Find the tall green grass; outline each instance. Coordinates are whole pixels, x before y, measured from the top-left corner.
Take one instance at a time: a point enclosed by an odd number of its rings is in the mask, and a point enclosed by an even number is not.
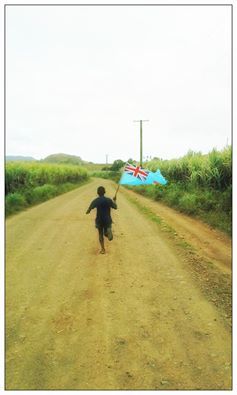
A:
[[[89,177],[87,171],[78,166],[39,163],[13,162],[9,162],[6,164],[5,175],[5,188],[6,198],[5,203],[6,211],[6,215],[14,213],[32,205],[49,199],[57,195],[70,190],[85,182]]]
[[[197,216],[211,225],[218,228],[226,233],[231,234],[232,226],[232,152],[231,147],[227,147],[221,151],[213,150],[208,154],[204,155],[190,151],[187,155],[179,159],[165,160],[153,160],[144,164],[145,168],[155,171],[159,168],[164,177],[168,180],[167,186],[156,185],[132,187],[132,189],[139,193],[158,201],[162,201],[166,204],[179,210],[184,213]]]
[[[87,171],[79,166],[66,165],[50,164],[40,163],[10,162],[6,164],[5,179],[6,190],[6,194],[12,193],[22,189],[23,188],[30,188],[44,185],[45,184],[58,185],[69,182],[71,183],[80,182],[84,180],[88,177]]]
[[[179,182],[185,185],[191,185],[195,187],[202,187],[209,188],[220,191],[226,190],[232,184],[232,152],[231,147],[227,147],[221,151],[214,149],[208,154],[204,155],[190,151],[183,157],[179,159],[167,160],[153,160],[146,163],[147,168],[154,171],[159,168],[164,176],[171,182]]]

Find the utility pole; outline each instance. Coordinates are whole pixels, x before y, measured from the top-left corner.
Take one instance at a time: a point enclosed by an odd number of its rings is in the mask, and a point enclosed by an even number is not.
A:
[[[147,122],[150,120],[134,120],[134,122],[140,122],[140,167],[142,167],[142,162],[143,158],[142,157],[143,153],[142,149],[143,151],[142,141],[143,137],[142,132],[142,124],[143,122]]]
[[[108,154],[106,154],[106,167],[108,164]]]

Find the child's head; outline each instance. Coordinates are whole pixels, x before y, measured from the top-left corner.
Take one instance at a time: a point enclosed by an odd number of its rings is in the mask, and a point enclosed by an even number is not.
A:
[[[99,196],[103,196],[105,193],[105,188],[102,186],[100,186],[99,188],[98,186],[97,193]]]

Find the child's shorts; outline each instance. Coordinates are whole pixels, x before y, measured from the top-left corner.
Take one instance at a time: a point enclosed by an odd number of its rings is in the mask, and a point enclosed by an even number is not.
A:
[[[107,226],[107,227],[99,225],[96,224],[96,228],[98,229],[100,239],[101,237],[102,239],[104,235],[106,237],[111,241],[113,238],[112,229],[112,225]]]

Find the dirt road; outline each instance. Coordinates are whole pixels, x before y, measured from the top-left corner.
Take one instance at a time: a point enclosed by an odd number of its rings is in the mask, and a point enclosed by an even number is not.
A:
[[[95,196],[98,180],[90,183],[19,214],[7,220],[6,227],[6,389],[13,389],[227,389],[231,389],[231,332],[218,306],[211,302],[194,276],[186,252],[182,253],[167,235],[129,200],[128,192],[121,190],[118,195],[118,210],[113,212],[114,241],[106,243],[107,254],[100,255],[94,220],[95,213],[84,215],[89,203]],[[115,186],[110,180],[98,181],[106,187],[108,197],[113,195]],[[214,257],[219,277],[231,275],[220,268],[218,254]],[[215,241],[218,248],[223,241],[217,237]],[[144,198],[137,196],[139,203],[145,204]]]

